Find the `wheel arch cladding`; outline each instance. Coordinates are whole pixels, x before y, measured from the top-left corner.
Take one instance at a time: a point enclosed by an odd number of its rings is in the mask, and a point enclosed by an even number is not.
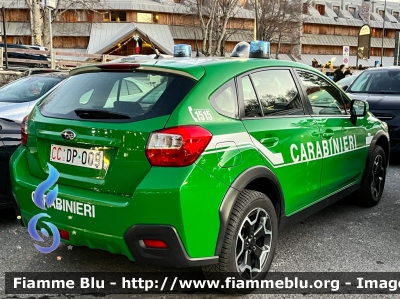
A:
[[[390,155],[390,149],[389,140],[387,136],[387,134],[382,131],[380,131],[376,133],[371,142],[370,147],[369,149],[366,163],[368,163],[369,160],[373,153],[373,151],[376,145],[378,145],[382,147],[385,153],[386,162],[386,166],[388,166]]]
[[[233,207],[236,200],[240,193],[245,189],[247,189],[261,192],[269,197],[275,209],[276,215],[278,219],[278,225],[281,217],[284,213],[284,202],[282,190],[279,182],[276,176],[269,168],[262,166],[255,166],[246,170],[239,175],[232,184],[225,195],[220,207],[220,229],[218,237],[215,255],[219,256],[222,246],[232,207]]]

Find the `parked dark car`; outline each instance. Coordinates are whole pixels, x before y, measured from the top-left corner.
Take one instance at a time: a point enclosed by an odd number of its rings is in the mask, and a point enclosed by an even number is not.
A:
[[[38,67],[48,67],[47,62],[50,61],[49,57],[45,55],[39,54],[32,54],[13,52],[7,52],[7,56],[8,58],[19,59],[38,60],[38,62],[37,63],[25,62],[19,62],[9,61],[9,66],[23,66],[31,68]],[[13,50],[17,49],[26,50],[31,50],[33,49],[29,47],[24,45],[14,44],[7,44],[7,49],[11,49]],[[4,47],[4,43],[0,42],[0,47]],[[4,51],[3,58],[5,58],[5,53]],[[2,63],[5,64],[5,61]],[[43,63],[40,62],[43,61]]]
[[[400,153],[400,67],[394,66],[384,67],[373,68],[366,70],[355,79],[346,91],[349,96],[353,99],[358,99],[365,100],[369,103],[370,111],[379,119],[387,123],[390,137],[391,153]]]
[[[21,124],[17,122],[4,118],[0,118],[0,209],[9,208],[13,207],[13,203],[14,199],[11,193],[10,185],[9,162],[10,157],[15,150],[21,143]]]

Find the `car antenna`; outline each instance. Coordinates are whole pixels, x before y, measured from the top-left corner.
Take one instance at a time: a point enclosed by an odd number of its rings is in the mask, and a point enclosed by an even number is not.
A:
[[[150,42],[153,50],[155,54],[156,54],[155,59],[158,59],[160,57],[160,53],[159,52],[155,47],[152,41],[146,33],[146,36]]]
[[[197,57],[201,56],[199,54],[198,44],[197,41],[197,37],[195,31],[194,32],[196,47],[196,57]]]

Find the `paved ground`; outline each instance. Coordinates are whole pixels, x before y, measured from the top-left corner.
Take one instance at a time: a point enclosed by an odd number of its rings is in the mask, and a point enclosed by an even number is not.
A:
[[[332,206],[281,233],[272,270],[285,272],[322,271],[390,271],[395,272],[400,270],[400,223],[399,219],[400,205],[400,162],[393,161],[389,169],[384,196],[380,204],[373,208],[361,208],[343,201]],[[171,269],[138,265],[121,256],[102,251],[76,247],[69,251],[64,243],[54,252],[46,255],[39,252],[35,249],[26,228],[18,226],[11,211],[1,211],[0,216],[0,298],[6,297],[4,293],[4,272],[14,272],[62,271],[69,272],[114,271],[118,272],[177,271],[176,269]],[[306,295],[283,295],[278,298],[326,298],[334,296]],[[169,298],[173,296],[155,296],[110,295],[106,298],[150,297]],[[227,297],[227,295],[211,295],[207,296],[199,294],[190,297],[203,298]],[[272,295],[248,295],[247,298],[270,298]],[[334,297],[347,298],[365,298],[366,296],[345,295]],[[90,296],[77,296],[81,298],[95,298]],[[385,298],[374,294],[373,298]],[[182,294],[181,298],[188,297]],[[61,260],[56,259],[61,256]]]

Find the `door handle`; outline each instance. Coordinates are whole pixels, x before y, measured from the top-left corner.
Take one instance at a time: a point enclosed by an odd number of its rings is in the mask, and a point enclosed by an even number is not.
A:
[[[275,137],[267,137],[269,138],[264,138],[259,141],[263,144],[263,145],[271,147],[277,145],[279,141],[279,138]]]
[[[330,138],[335,134],[332,132],[324,132],[322,135],[322,137],[330,139],[328,138]]]

